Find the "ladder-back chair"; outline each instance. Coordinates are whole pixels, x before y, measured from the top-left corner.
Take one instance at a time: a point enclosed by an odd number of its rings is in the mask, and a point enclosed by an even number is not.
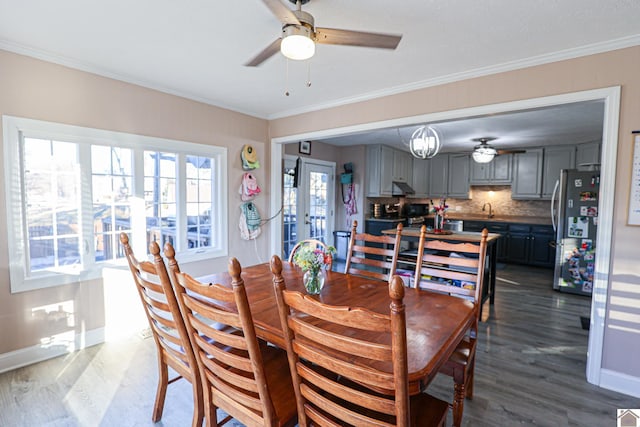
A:
[[[327,426],[351,425],[362,426],[444,426],[448,409],[447,403],[424,393],[409,397],[405,307],[403,301],[405,289],[399,276],[393,276],[389,287],[390,313],[386,315],[375,313],[361,307],[332,306],[319,301],[317,297],[294,291],[287,291],[282,274],[282,261],[275,255],[271,261],[274,287],[289,360],[289,366],[295,389],[298,408],[299,426],[304,427],[312,425]]]
[[[383,235],[379,236],[366,233],[357,233],[357,227],[358,223],[354,220],[353,222],[345,268],[345,274],[352,274],[387,281],[395,274],[396,270],[400,246],[401,234],[403,227],[401,223],[397,225],[395,236],[389,235]]]
[[[176,293],[196,357],[203,386],[206,425],[210,427],[221,425],[233,418],[248,426],[294,426],[297,420],[295,397],[288,369],[286,352],[259,341],[256,335],[239,262],[234,258],[230,258],[228,270],[232,280],[232,287],[216,284],[205,284],[174,268],[174,250],[168,242],[165,246],[165,255],[169,261],[169,268],[175,283]],[[230,415],[218,424],[217,417],[217,407]]]
[[[473,301],[476,312],[475,319],[466,336],[440,371],[454,378],[454,393],[452,401],[453,426],[461,426],[465,397],[471,399],[473,395],[474,372],[476,353],[478,326],[481,310],[481,293],[486,265],[486,257],[488,230],[483,228],[479,244],[454,242],[434,239],[426,237],[426,226],[422,225],[414,281],[416,288],[443,293],[465,298]],[[447,239],[443,236],[438,239]]]
[[[154,259],[153,263],[146,261],[138,261],[135,257],[129,243],[129,236],[125,233],[121,233],[120,238],[130,269],[145,311],[156,346],[158,365],[158,382],[154,407],[152,417],[152,422],[157,422],[161,419],[168,385],[183,377],[192,384],[194,399],[194,412],[192,422],[193,427],[201,427],[203,419],[203,395],[195,357],[190,344],[186,328],[177,303],[166,268],[157,243],[153,242],[149,245],[149,249]],[[173,369],[179,376],[169,380],[168,367]]]

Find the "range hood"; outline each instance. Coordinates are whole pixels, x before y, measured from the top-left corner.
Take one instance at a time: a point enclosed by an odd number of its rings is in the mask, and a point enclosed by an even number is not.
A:
[[[395,196],[410,195],[415,194],[415,192],[413,188],[406,183],[405,182],[401,182],[393,181],[392,195]]]

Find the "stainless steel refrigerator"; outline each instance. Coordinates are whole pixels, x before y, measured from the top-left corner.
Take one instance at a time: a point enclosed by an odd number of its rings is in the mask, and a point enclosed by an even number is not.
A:
[[[593,284],[596,249],[596,237],[598,221],[598,208],[600,175],[599,171],[562,170],[552,197],[551,208],[552,221],[556,232],[556,258],[553,288],[559,291],[591,296]]]

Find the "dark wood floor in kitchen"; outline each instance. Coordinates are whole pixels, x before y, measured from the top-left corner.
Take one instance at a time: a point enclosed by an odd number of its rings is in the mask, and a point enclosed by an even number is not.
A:
[[[476,370],[475,398],[465,404],[464,426],[616,426],[616,408],[639,408],[640,400],[589,385],[585,379],[585,369],[588,332],[582,329],[579,317],[589,314],[589,298],[558,293],[551,290],[552,271],[509,265],[499,269],[496,302],[490,310],[487,302],[483,316],[489,320],[481,324]],[[162,423],[155,424],[150,421],[156,384],[155,351],[152,340],[139,335],[123,340],[104,344],[0,375],[0,426],[188,426],[191,421],[191,390],[188,383],[181,381],[169,387]],[[430,393],[449,399],[452,388],[451,379],[440,375],[429,388]]]

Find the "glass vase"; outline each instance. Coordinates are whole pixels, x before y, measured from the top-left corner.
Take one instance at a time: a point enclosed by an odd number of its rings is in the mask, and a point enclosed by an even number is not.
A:
[[[303,280],[306,291],[310,294],[315,295],[320,294],[322,287],[324,286],[325,278],[324,269],[318,269],[316,270],[308,270],[304,273]]]
[[[443,215],[435,214],[434,219],[434,231],[437,232],[441,232],[443,229],[444,220],[444,216]]]

